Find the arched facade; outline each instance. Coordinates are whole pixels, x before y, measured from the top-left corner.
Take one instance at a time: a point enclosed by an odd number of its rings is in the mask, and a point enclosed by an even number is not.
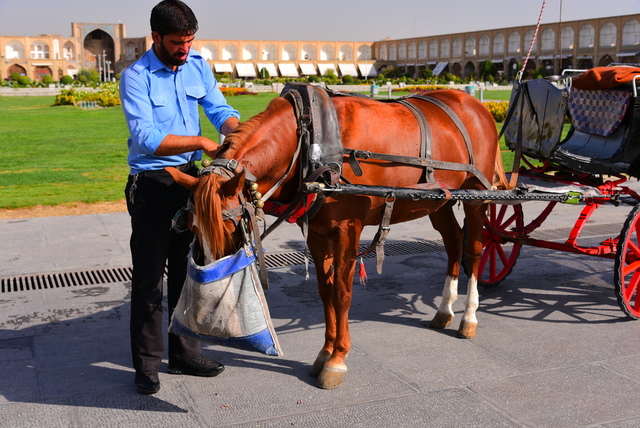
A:
[[[453,73],[465,77],[475,74],[484,60],[492,61],[503,78],[513,79],[532,48],[525,70],[532,70],[540,66],[546,67],[549,73],[560,74],[564,68],[591,68],[598,65],[616,62],[640,63],[640,14],[613,17],[580,20],[558,23],[542,24],[534,40],[535,25],[451,34],[439,36],[421,37],[396,40],[384,40],[373,43],[377,52],[389,51],[395,46],[416,44],[423,47],[424,55],[414,59],[408,54],[406,61],[389,55],[386,61],[395,61],[404,73],[410,72],[418,77],[425,68],[434,69],[437,64]]]
[[[352,75],[354,67],[361,75],[364,70],[380,70],[390,66],[400,68],[402,72],[417,76],[427,68],[434,69],[439,63],[444,70],[464,76],[474,75],[485,60],[493,62],[504,78],[513,78],[518,65],[524,62],[532,42],[535,25],[403,39],[387,39],[374,42],[280,41],[232,41],[195,39],[193,47],[216,69],[236,70],[235,61],[251,62],[256,68],[259,62],[276,74],[280,63],[288,63],[290,74],[307,75],[330,68],[340,73],[347,69]],[[125,37],[124,24],[84,24],[72,23],[72,36],[44,35],[35,37],[15,36],[0,36],[0,53],[4,57],[0,64],[0,78],[7,79],[10,69],[36,80],[50,73],[56,81],[64,74],[76,75],[81,68],[108,68],[114,73],[120,72],[152,46],[151,37]],[[552,73],[559,73],[565,68],[587,68],[610,62],[640,63],[640,14],[545,24],[541,25],[527,64],[527,70],[544,64]]]

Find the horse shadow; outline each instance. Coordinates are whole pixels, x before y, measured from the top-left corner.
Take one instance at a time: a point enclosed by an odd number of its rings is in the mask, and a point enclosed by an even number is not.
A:
[[[135,392],[130,359],[128,325],[130,305],[125,299],[105,303],[103,310],[83,311],[75,306],[0,318],[0,401],[52,404],[172,413],[185,413],[189,410],[157,396],[141,396]],[[555,254],[549,259],[548,275],[542,275],[531,285],[531,268],[514,271],[499,287],[480,289],[479,321],[492,317],[520,322],[579,323],[613,323],[628,319],[619,309],[610,282],[611,272],[592,268],[583,270],[564,266],[565,257],[576,256]],[[374,261],[365,261],[371,271],[366,284],[354,283],[350,322],[356,328],[367,328],[368,323],[399,324],[425,330],[437,310],[444,281],[445,254],[433,253],[387,258],[381,275],[374,273]],[[280,358],[224,347],[203,345],[205,353],[235,369],[259,369],[291,376],[308,385],[316,383],[308,371],[311,362],[304,362],[300,354],[313,358],[322,345],[324,321],[312,264],[309,268],[310,280],[305,279],[305,266],[269,270],[271,289],[265,292],[278,336],[301,334],[294,339],[302,343],[310,342],[310,330],[316,338],[309,346]],[[456,312],[459,317],[467,280],[461,276],[460,296]],[[445,330],[432,330],[448,336],[455,336],[453,327]],[[535,265],[536,257],[526,260]],[[5,300],[0,306],[14,304]],[[84,290],[91,295],[89,287]]]

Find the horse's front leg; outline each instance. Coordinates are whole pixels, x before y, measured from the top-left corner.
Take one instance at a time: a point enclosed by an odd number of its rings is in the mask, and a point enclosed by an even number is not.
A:
[[[315,262],[320,296],[323,303],[325,319],[325,342],[311,369],[311,374],[318,377],[316,385],[327,390],[340,385],[347,370],[345,359],[350,349],[350,339],[348,321],[348,312],[350,307],[352,295],[352,286],[357,250],[361,228],[355,228],[351,225],[344,228],[335,228],[332,234],[309,233],[309,248]]]

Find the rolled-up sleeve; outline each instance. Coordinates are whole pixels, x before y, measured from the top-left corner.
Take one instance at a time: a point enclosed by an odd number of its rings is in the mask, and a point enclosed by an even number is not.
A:
[[[203,98],[199,100],[199,104],[203,107],[205,114],[211,123],[220,131],[225,121],[231,117],[241,118],[239,112],[227,104],[226,100],[219,87],[210,67],[208,65],[202,69],[205,90],[205,94]]]

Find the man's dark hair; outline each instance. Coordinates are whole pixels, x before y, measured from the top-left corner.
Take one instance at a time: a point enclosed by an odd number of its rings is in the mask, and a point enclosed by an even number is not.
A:
[[[157,32],[162,36],[173,34],[180,34],[191,35],[195,34],[198,29],[198,22],[192,10],[186,4],[179,0],[163,0],[152,9],[150,21],[151,27],[151,31]]]

